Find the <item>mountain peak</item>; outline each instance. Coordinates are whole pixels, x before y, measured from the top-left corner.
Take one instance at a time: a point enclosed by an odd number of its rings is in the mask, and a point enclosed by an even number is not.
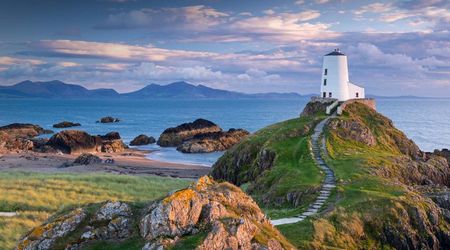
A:
[[[195,87],[195,85],[189,83],[184,81],[176,81],[178,82],[174,82],[167,85],[165,86],[190,86]]]

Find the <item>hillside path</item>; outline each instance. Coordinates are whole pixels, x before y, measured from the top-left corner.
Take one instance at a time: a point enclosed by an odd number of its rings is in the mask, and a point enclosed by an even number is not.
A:
[[[328,117],[317,124],[311,137],[311,152],[314,159],[319,168],[325,173],[325,178],[322,183],[320,190],[320,195],[316,199],[309,207],[306,211],[299,215],[294,217],[288,217],[270,221],[273,225],[277,225],[290,224],[302,221],[309,216],[316,214],[322,208],[329,197],[332,189],[336,187],[336,181],[333,170],[327,165],[322,156],[322,154],[326,154],[326,150],[325,139],[323,136],[321,141],[320,136],[323,132],[325,125],[329,119],[336,116],[332,116]]]

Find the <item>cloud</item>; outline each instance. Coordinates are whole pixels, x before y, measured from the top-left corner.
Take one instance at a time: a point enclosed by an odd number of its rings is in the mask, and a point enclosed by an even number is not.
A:
[[[145,79],[146,78],[154,80],[174,80],[172,81],[181,80],[187,80],[202,81],[207,80],[209,81],[219,79],[222,77],[222,72],[218,71],[213,71],[212,69],[200,66],[188,67],[181,67],[165,66],[157,65],[153,63],[148,63],[144,62],[137,65],[137,66],[128,68],[128,72],[131,76]]]
[[[374,3],[366,5],[360,7],[360,8],[354,10],[353,13],[357,15],[361,15],[367,13],[381,13],[391,11],[393,7],[393,4],[391,3]]]
[[[104,23],[96,26],[96,28],[105,29],[129,29],[144,28],[155,34],[159,34],[165,38],[169,37],[186,42],[253,42],[263,40],[269,42],[276,43],[293,42],[308,39],[320,39],[332,37],[338,35],[338,33],[329,31],[330,24],[313,21],[321,16],[320,12],[316,10],[307,10],[299,12],[277,12],[273,9],[269,9],[262,11],[263,15],[255,16],[248,12],[232,13],[226,13],[207,6],[198,5],[176,8],[148,9],[133,10],[110,15]]]
[[[72,62],[68,62],[64,61],[62,62],[58,62],[57,65],[64,67],[73,67],[80,66],[80,64]]]
[[[315,19],[320,16],[320,12],[313,10],[309,10],[296,13],[280,13],[242,19],[235,21],[229,25],[229,31],[247,37],[251,37],[255,40],[263,39],[263,40],[275,42],[290,42],[299,41],[307,39],[321,39],[339,36],[337,32],[333,32],[329,31],[330,25],[321,22],[313,23],[307,22]]]
[[[84,58],[106,58],[131,61],[164,61],[170,58],[199,58],[212,56],[214,53],[179,50],[171,50],[153,47],[154,46],[142,46],[132,45],[113,43],[95,42],[71,40],[42,40],[31,44],[32,51],[29,51],[24,54],[31,54],[49,56],[68,56]]]
[[[140,28],[161,30],[168,29],[172,31],[175,29],[182,30],[192,30],[201,31],[217,25],[224,22],[224,18],[230,16],[226,13],[218,11],[212,8],[201,5],[194,6],[190,6],[177,8],[170,8],[154,9],[146,8],[113,14],[109,15],[105,22],[94,27],[101,29],[131,29]]]
[[[41,60],[33,59],[15,58],[15,57],[2,56],[1,58],[0,56],[0,65],[6,66],[7,65],[22,64],[27,63],[33,65],[41,64],[45,63]]]

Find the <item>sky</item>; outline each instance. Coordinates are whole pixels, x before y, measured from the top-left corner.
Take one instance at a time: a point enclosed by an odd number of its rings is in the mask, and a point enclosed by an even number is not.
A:
[[[450,0],[379,1],[349,0],[279,0],[275,1],[261,0],[160,1],[128,0],[28,0],[1,0],[0,5],[0,85],[11,85],[24,80],[42,81],[57,80],[81,85],[89,89],[100,88],[112,88],[120,92],[128,92],[139,89],[151,83],[166,84],[176,81],[185,81],[206,86],[249,93],[266,92],[296,92],[302,94],[318,93],[320,88],[321,71],[323,55],[338,48],[348,56],[350,80],[366,88],[366,94],[390,96],[407,95],[445,97],[450,96]]]

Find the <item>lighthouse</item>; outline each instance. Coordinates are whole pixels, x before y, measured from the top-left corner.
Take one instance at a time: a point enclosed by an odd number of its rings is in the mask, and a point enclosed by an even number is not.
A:
[[[339,49],[335,49],[334,51],[325,55],[323,59],[322,78],[320,92],[321,98],[332,98],[336,99],[340,101],[345,101],[351,99],[358,99],[365,98],[365,92],[363,88],[354,84],[349,81],[348,67],[347,56],[340,51]]]

